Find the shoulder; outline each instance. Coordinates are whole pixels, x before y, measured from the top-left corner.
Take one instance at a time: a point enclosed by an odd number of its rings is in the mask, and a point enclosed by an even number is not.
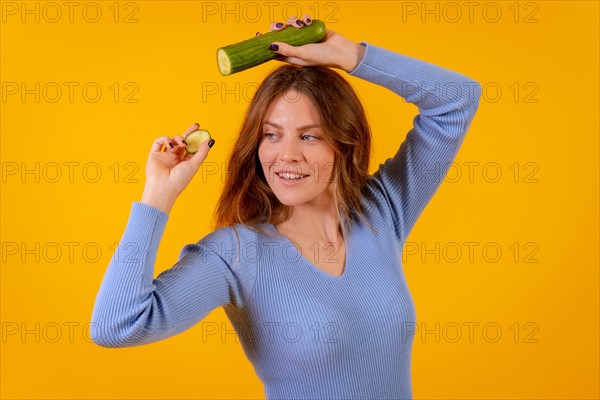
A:
[[[255,259],[247,252],[251,252],[257,240],[257,234],[247,226],[242,224],[234,224],[236,225],[221,227],[207,234],[195,244],[202,247],[207,251],[214,253],[225,261],[230,266],[242,261],[246,261]]]
[[[256,241],[254,232],[242,225],[222,227],[208,233],[196,242],[186,245],[181,252],[179,262],[180,266],[193,266],[195,270],[202,274],[202,279],[212,285],[225,285],[220,287],[227,291],[228,296],[234,296],[230,299],[231,304],[241,308],[246,304],[254,288],[257,276],[257,264],[256,255],[252,245]]]

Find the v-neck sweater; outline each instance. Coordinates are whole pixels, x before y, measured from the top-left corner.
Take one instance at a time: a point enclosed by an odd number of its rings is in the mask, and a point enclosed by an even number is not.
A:
[[[402,248],[417,219],[441,184],[463,141],[479,105],[481,85],[473,79],[439,66],[361,41],[366,51],[358,66],[348,74],[387,88],[419,108],[412,126],[396,153],[382,163],[361,190],[361,199],[370,227],[359,220],[353,222],[345,240],[346,260],[343,274],[336,276],[322,271],[309,260],[316,258],[325,261],[332,251],[304,249],[305,254],[270,224],[264,224],[275,236],[260,234],[242,224],[218,229],[183,247],[176,264],[153,278],[156,255],[169,215],[143,202],[133,202],[127,224],[118,247],[107,268],[95,301],[90,329],[93,341],[103,347],[125,347],[143,345],[174,336],[198,324],[214,309],[222,306],[236,333],[245,353],[263,384],[266,399],[412,399],[411,354],[416,325],[416,310],[405,276],[401,260]],[[400,137],[404,130],[399,126],[395,133]]]

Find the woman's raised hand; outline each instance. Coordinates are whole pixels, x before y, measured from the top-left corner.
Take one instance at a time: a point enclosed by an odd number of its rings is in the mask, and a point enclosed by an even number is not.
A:
[[[202,143],[197,153],[191,155],[185,152],[186,145],[185,138],[188,134],[198,129],[200,124],[193,124],[180,136],[163,136],[155,139],[148,157],[146,168],[146,182],[141,202],[152,205],[168,214],[180,193],[185,189],[207,156],[210,147],[214,144],[214,140]],[[164,145],[165,151],[162,151]]]
[[[281,55],[276,59],[292,64],[304,66],[317,66],[334,67],[349,72],[355,69],[362,59],[365,51],[365,47],[357,43],[351,41],[339,34],[327,28],[325,38],[318,43],[313,43],[300,46],[294,46],[281,42],[273,42],[271,46],[272,50]],[[289,18],[284,22],[271,22],[270,27],[270,31],[281,30],[288,26],[292,26],[297,29],[301,29],[307,25],[311,25],[312,21],[309,14],[305,14],[300,20],[295,16]]]

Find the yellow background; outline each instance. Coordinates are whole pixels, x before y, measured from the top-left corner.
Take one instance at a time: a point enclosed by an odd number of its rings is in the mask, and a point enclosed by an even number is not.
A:
[[[417,249],[440,247],[440,260],[419,251],[405,257],[405,272],[416,306],[419,326],[432,331],[440,323],[440,341],[432,334],[415,337],[413,356],[413,386],[415,399],[550,399],[595,399],[599,398],[598,297],[598,131],[598,3],[593,1],[477,2],[471,21],[463,2],[457,2],[463,14],[459,19],[447,2],[342,1],[252,3],[179,1],[97,2],[103,14],[94,24],[96,6],[79,1],[69,22],[68,8],[58,1],[63,15],[58,19],[51,4],[2,1],[1,48],[1,156],[5,175],[2,182],[1,353],[2,398],[27,399],[57,398],[264,399],[263,388],[234,336],[202,335],[227,320],[221,308],[213,311],[203,323],[177,336],[149,345],[124,349],[106,349],[89,342],[85,328],[114,243],[120,240],[132,205],[142,194],[146,157],[155,136],[178,135],[195,121],[210,130],[217,142],[207,160],[218,166],[226,161],[242,117],[256,85],[278,63],[274,61],[226,78],[218,74],[215,49],[268,30],[271,6],[276,20],[283,20],[283,9],[295,11],[295,3],[353,41],[362,40],[460,72],[479,81],[487,90],[457,160],[463,177],[444,182],[407,239]],[[158,254],[156,274],[172,266],[184,244],[195,242],[211,231],[210,218],[223,182],[217,175],[194,179],[173,208]],[[399,147],[418,110],[388,90],[347,75],[364,102],[374,133],[372,172]],[[32,89],[40,82],[40,103],[33,95],[10,94],[14,83]],[[39,162],[40,182],[32,175],[9,174],[13,166],[33,169]],[[80,89],[92,81],[87,95],[94,97],[93,86],[98,85],[103,93],[96,103],[86,100]],[[87,165],[85,178],[93,180],[96,165],[103,174],[97,183],[85,181],[82,168]],[[23,4],[33,10],[39,6],[39,24],[35,14],[20,15]],[[71,103],[64,81],[78,83]],[[231,90],[224,98],[205,92],[215,88]],[[471,261],[464,242],[478,242]],[[63,87],[62,96],[54,103],[55,94],[51,81]],[[499,262],[489,261],[498,246],[503,252]],[[62,168],[62,178],[52,184],[57,164]],[[463,336],[454,342],[456,324],[463,327]],[[76,242],[72,261],[65,243]],[[494,327],[502,329],[502,337],[493,343]],[[477,323],[471,343],[467,323]],[[68,180],[68,165],[74,165],[73,183]],[[452,263],[457,245],[464,254]],[[440,13],[423,14],[423,5]],[[498,6],[503,15],[493,23]],[[503,176],[492,183],[497,168]],[[476,165],[470,180],[467,166]],[[103,252],[93,261],[96,247]],[[120,90],[115,102],[115,81]],[[484,336],[481,327],[492,326]]]

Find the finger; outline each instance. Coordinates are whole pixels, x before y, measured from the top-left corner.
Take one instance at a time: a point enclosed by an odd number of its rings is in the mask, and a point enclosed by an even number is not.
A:
[[[199,129],[200,125],[197,123],[196,123],[191,126],[183,133],[183,137],[185,138],[188,134],[194,131]]]
[[[312,21],[309,14],[304,14],[302,18],[302,21],[303,19],[305,25],[311,25],[312,23]]]
[[[275,52],[282,56],[287,57],[293,57],[299,59],[304,59],[308,58],[307,48],[305,47],[309,45],[299,46],[293,46],[283,42],[272,42],[270,49]]]
[[[260,32],[256,32],[256,35],[254,36],[261,36],[261,33]]]
[[[175,147],[173,148],[173,152],[178,155],[179,159],[183,159],[186,153],[186,149],[187,143],[184,138],[183,136],[176,136],[172,138],[172,142],[175,142]]]
[[[276,61],[286,62],[286,57],[282,55],[275,55],[277,56],[273,59]],[[275,48],[270,47],[270,50],[274,50],[275,53],[277,51],[273,49]],[[275,45],[270,45],[273,46]]]
[[[311,66],[312,64],[303,59],[294,57],[286,57],[280,56],[276,58],[276,60],[299,66]]]
[[[189,160],[192,164],[196,170],[197,170],[207,157],[211,147],[209,147],[210,140],[201,144],[201,145],[197,152],[189,158]],[[213,147],[215,142],[213,138]]]
[[[163,137],[156,138],[153,143],[151,150],[151,152],[159,152],[162,150],[163,146],[165,146],[169,147],[170,139],[168,136],[161,136]]]
[[[285,28],[285,23],[281,22],[271,22],[270,27],[270,31],[272,31],[281,30]]]
[[[175,141],[171,140],[165,147],[165,152],[174,153],[178,153],[179,149],[179,147]]]
[[[295,27],[296,28],[300,28],[304,26],[304,22],[300,19],[299,20],[296,16],[292,16],[287,19],[286,23]]]
[[[185,140],[183,136],[176,136],[172,138],[172,142],[173,140],[179,148],[188,146],[187,145],[187,143]]]
[[[187,144],[183,142],[185,141],[183,136],[176,136],[171,138],[167,136],[168,140],[166,144],[165,142],[165,151],[171,153],[177,154],[177,155],[181,156],[184,151]]]

